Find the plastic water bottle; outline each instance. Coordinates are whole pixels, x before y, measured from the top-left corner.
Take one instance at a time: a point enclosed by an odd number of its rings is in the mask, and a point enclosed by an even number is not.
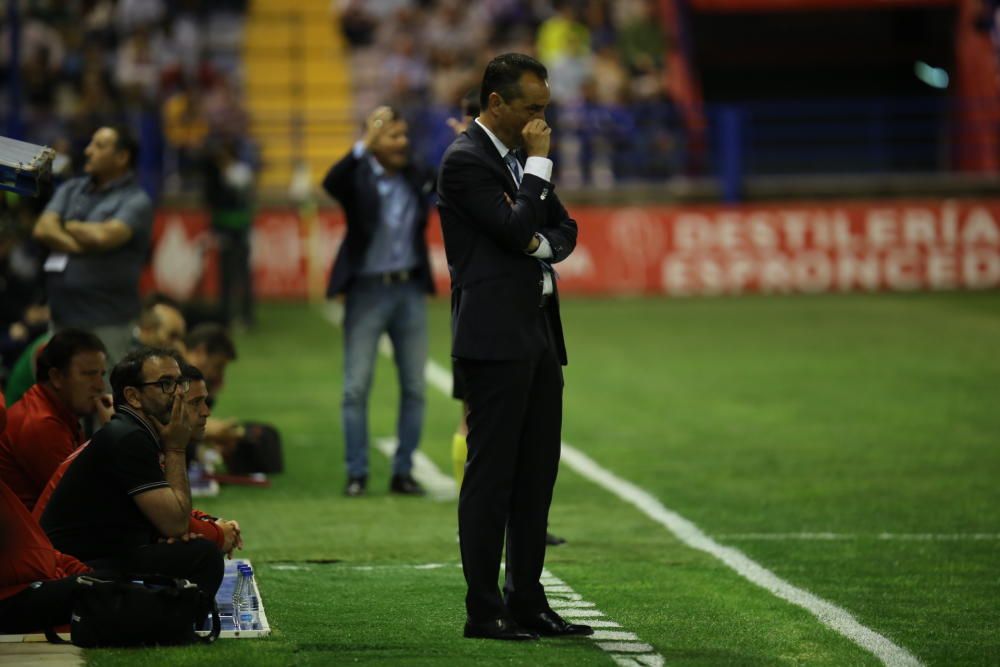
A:
[[[242,612],[241,598],[244,585],[242,573],[242,565],[238,565],[232,597],[232,617],[234,626],[236,630],[241,630],[241,610]]]
[[[242,564],[239,568],[240,579],[239,590],[239,629],[244,630],[259,629],[254,627],[254,617],[251,601],[252,577],[252,571],[250,567]]]
[[[260,622],[260,610],[255,583],[252,566],[246,564],[245,568],[246,578],[246,592],[248,599],[248,607],[250,611],[251,621],[251,628],[258,631],[261,627]]]

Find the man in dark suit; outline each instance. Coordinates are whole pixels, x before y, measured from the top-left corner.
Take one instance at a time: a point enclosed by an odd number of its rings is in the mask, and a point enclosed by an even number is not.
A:
[[[549,607],[540,580],[544,560],[547,517],[559,461],[562,408],[562,370],[566,357],[552,263],[565,259],[575,247],[577,227],[555,195],[551,179],[552,162],[548,158],[550,130],[543,117],[549,98],[546,69],[536,60],[520,54],[505,54],[489,62],[481,85],[481,113],[447,150],[440,169],[438,195],[446,250],[452,280],[453,359],[463,379],[469,411],[468,457],[459,503],[460,546],[467,585],[465,637],[523,640],[546,636],[592,634],[590,626],[568,624]],[[497,584],[506,532],[507,564],[503,598]]]
[[[379,338],[386,332],[392,343],[401,386],[402,397],[398,425],[398,446],[394,459],[390,492],[421,496],[425,492],[412,475],[412,456],[418,445],[423,421],[425,384],[424,377],[428,344],[425,295],[434,291],[425,235],[430,200],[434,190],[434,173],[410,161],[406,122],[391,107],[381,106],[367,117],[364,138],[357,142],[350,153],[333,166],[323,181],[323,188],[342,205],[347,222],[347,232],[332,269],[327,297],[345,294],[344,345],[344,393],[342,407],[348,481],[344,493],[354,497],[364,495],[367,487],[369,442],[367,408]]]

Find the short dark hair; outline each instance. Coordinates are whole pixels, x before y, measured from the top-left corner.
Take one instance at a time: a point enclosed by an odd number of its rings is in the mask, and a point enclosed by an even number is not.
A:
[[[190,381],[205,381],[203,373],[196,367],[186,362],[181,362],[180,364],[181,375],[186,379]]]
[[[92,333],[81,329],[69,328],[57,333],[51,338],[38,355],[36,361],[36,381],[41,382],[49,381],[49,372],[54,369],[64,372],[68,369],[73,357],[80,352],[100,352],[107,353],[106,348],[101,340]]]
[[[115,406],[125,404],[124,389],[128,387],[139,387],[144,380],[142,374],[142,369],[146,361],[153,357],[172,358],[176,359],[174,351],[150,347],[141,347],[131,351],[120,361],[116,364],[111,373],[110,380]]]
[[[507,102],[517,99],[522,95],[519,83],[522,75],[526,72],[531,72],[543,80],[547,80],[548,76],[547,70],[541,62],[527,55],[518,53],[505,53],[494,58],[486,67],[481,85],[479,98],[481,110],[487,108],[490,94],[496,92]]]
[[[203,345],[208,355],[222,355],[232,362],[237,358],[235,346],[229,334],[223,326],[213,323],[202,323],[193,328],[186,337],[185,344],[189,351]]]
[[[129,153],[128,168],[135,168],[138,159],[139,151],[139,143],[131,129],[124,125],[120,124],[114,124],[105,126],[114,131],[116,135],[115,146],[115,151],[125,151]]]
[[[139,321],[140,327],[153,327],[159,324],[158,318],[154,313],[154,308],[159,305],[164,305],[181,312],[180,304],[172,298],[164,294],[157,292],[153,292],[146,296],[142,301],[142,308],[140,314]]]
[[[469,116],[474,118],[480,115],[481,111],[480,94],[480,88],[477,87],[467,92],[461,102],[462,112],[463,116]]]

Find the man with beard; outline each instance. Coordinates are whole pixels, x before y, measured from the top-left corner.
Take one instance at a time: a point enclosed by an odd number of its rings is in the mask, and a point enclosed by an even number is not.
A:
[[[211,596],[217,591],[223,572],[222,553],[214,543],[203,539],[188,539],[192,507],[184,453],[202,415],[209,416],[203,397],[197,406],[190,406],[186,399],[190,383],[182,374],[172,352],[145,347],[130,353],[112,370],[111,381],[116,412],[110,422],[95,434],[89,447],[83,450],[68,468],[41,517],[41,525],[57,549],[97,568],[128,572],[151,572],[190,580]],[[197,409],[200,418],[193,421],[186,412]]]

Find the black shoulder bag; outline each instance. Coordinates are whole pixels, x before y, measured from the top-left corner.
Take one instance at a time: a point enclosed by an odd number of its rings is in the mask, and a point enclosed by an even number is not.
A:
[[[102,579],[84,575],[77,578],[71,621],[71,640],[74,645],[85,648],[104,647],[124,647],[202,643],[213,643],[218,637],[222,626],[215,601],[195,584],[185,579],[174,579],[157,575],[144,575],[126,579]],[[65,643],[50,629],[46,634],[51,642]],[[202,634],[202,627],[211,614],[211,628],[208,634]]]

